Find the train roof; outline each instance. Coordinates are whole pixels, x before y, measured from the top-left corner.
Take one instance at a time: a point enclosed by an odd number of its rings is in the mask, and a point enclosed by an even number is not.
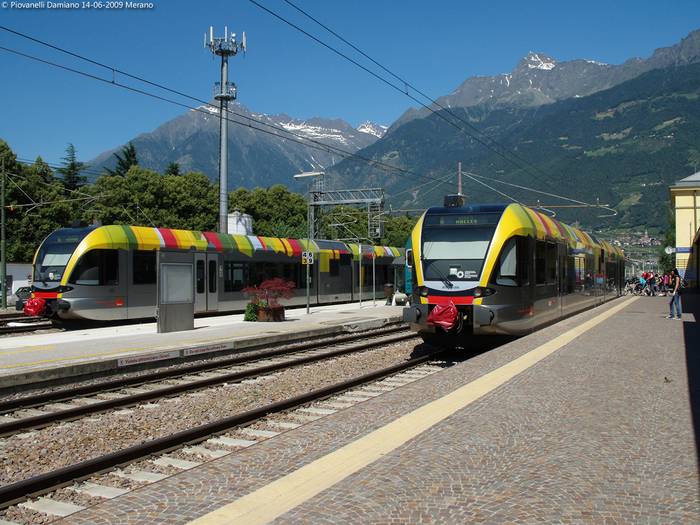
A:
[[[467,204],[457,207],[432,207],[427,210],[426,215],[446,215],[453,214],[476,213],[502,213],[507,208],[508,204]]]
[[[161,248],[184,249],[192,248],[197,251],[238,252],[251,257],[256,253],[271,252],[289,256],[301,256],[303,251],[330,254],[336,257],[343,255],[352,255],[356,261],[359,256],[359,246],[338,241],[297,239],[235,234],[223,234],[212,232],[126,225],[110,225],[96,227],[92,226],[83,229],[84,235],[80,243],[80,252],[97,249],[157,250]],[[388,246],[374,246],[366,244],[361,246],[364,258],[379,257],[399,257],[402,253],[402,249]],[[78,230],[72,229],[72,233],[78,233]]]
[[[507,223],[507,228],[517,233],[512,234],[528,235],[538,239],[555,239],[567,242],[574,251],[591,252],[593,248],[605,249],[607,253],[620,257],[624,257],[624,251],[606,241],[600,240],[594,235],[555,219],[541,212],[518,203],[510,204],[471,204],[458,207],[437,207],[429,208],[426,212],[425,216],[439,215],[486,213],[501,213]]]

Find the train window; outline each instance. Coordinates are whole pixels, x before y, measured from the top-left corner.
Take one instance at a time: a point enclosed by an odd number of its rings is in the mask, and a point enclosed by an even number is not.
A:
[[[155,284],[157,280],[156,259],[156,251],[148,251],[138,250],[133,252],[133,284]]]
[[[217,290],[217,262],[213,260],[209,262],[208,267],[208,280],[209,284],[208,289],[209,293],[215,293]]]
[[[282,276],[284,280],[288,281],[292,281],[296,283],[296,264],[282,264]]]
[[[81,258],[71,274],[69,282],[73,284],[86,285],[100,285],[113,286],[118,284],[119,267],[118,262],[118,250],[113,250],[99,249],[87,252]]]
[[[530,270],[531,262],[529,254],[530,253],[529,246],[529,239],[526,237],[517,237],[517,252],[519,280],[519,284],[522,286],[530,286]]]
[[[337,259],[333,259],[329,261],[329,272],[330,276],[339,276],[340,272],[340,261]]]
[[[553,243],[546,243],[546,280],[547,284],[552,284],[556,283],[557,269],[557,245]]]
[[[205,293],[205,264],[203,260],[198,260],[196,263],[196,285],[197,293],[200,294]]]
[[[517,264],[518,260],[517,253],[517,243],[515,238],[511,238],[505,244],[499,258],[498,269],[496,280],[496,284],[506,286],[517,286]]]
[[[411,249],[407,249],[405,253],[405,263],[408,268],[412,268],[413,264],[413,250]]]
[[[536,241],[535,258],[535,270],[536,284],[545,284],[546,280],[546,243],[540,241]]]
[[[224,292],[230,292],[241,291],[247,282],[249,270],[248,264],[244,263],[237,263],[230,261],[226,261],[224,264]]]

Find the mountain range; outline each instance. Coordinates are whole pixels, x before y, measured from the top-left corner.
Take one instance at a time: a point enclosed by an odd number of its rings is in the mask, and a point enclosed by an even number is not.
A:
[[[531,52],[524,56],[510,73],[486,77],[469,77],[450,94],[438,98],[431,108],[410,108],[387,129],[370,122],[354,128],[344,121],[319,118],[300,120],[284,115],[271,116],[251,112],[237,103],[234,108],[244,125],[230,125],[229,136],[230,166],[236,165],[236,181],[229,180],[230,187],[288,183],[291,174],[311,169],[325,169],[337,187],[383,186],[394,207],[421,207],[437,203],[445,188],[430,182],[431,178],[447,178],[461,160],[465,170],[504,182],[611,204],[620,214],[614,218],[603,218],[598,211],[561,211],[561,216],[590,226],[620,224],[631,226],[665,223],[666,184],[687,174],[700,160],[700,145],[696,146],[698,134],[700,75],[700,29],[672,46],[656,50],[648,59],[632,58],[617,66],[589,60],[558,61],[543,52]],[[194,110],[134,139],[141,165],[162,171],[169,162],[178,161],[184,169],[198,169],[215,179],[218,171],[218,111],[204,107],[204,114]],[[278,138],[281,133],[256,122],[251,125],[267,129],[268,134],[250,129],[250,117],[369,158],[422,174],[420,179],[384,172],[364,162]],[[506,198],[467,177],[467,191],[474,200],[502,200]],[[534,203],[539,195],[494,182],[502,193]],[[92,166],[109,166],[112,152],[106,152],[92,162]],[[553,200],[540,194],[541,204]]]
[[[323,146],[329,146],[353,153],[373,143],[385,133],[386,127],[366,121],[356,129],[342,119],[313,118],[305,120],[295,119],[285,114],[269,115],[252,112],[241,104],[235,103],[229,106],[229,166],[235,177],[229,176],[229,188],[266,186],[276,183],[288,184],[292,175],[300,172],[321,169],[342,160],[342,154]],[[163,124],[153,131],[139,135],[132,140],[137,152],[140,165],[161,172],[172,162],[177,162],[183,171],[195,170],[203,172],[213,179],[218,179],[219,153],[219,109],[214,104],[203,105]],[[115,148],[101,154],[88,164],[95,169],[112,168],[115,163],[114,154],[121,148]],[[304,139],[315,141],[305,143]]]
[[[559,62],[544,53],[530,52],[520,60],[512,72],[494,76],[476,76],[468,78],[450,94],[436,99],[437,104],[430,105],[432,110],[443,108],[482,106],[489,109],[508,107],[534,107],[570,98],[579,98],[614,86],[648,71],[678,65],[685,65],[697,61],[700,56],[700,30],[696,30],[673,46],[657,49],[648,59],[632,58],[619,65],[610,65],[593,60],[581,59]],[[410,108],[389,128],[392,130],[414,118],[426,117],[431,111],[425,108]]]

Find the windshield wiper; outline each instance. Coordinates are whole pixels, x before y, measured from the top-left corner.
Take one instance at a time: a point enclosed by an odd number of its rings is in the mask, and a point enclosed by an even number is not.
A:
[[[455,286],[454,285],[444,274],[437,266],[434,261],[434,264],[433,262],[434,267],[430,267],[437,273],[441,281],[449,288],[453,288]]]
[[[441,272],[436,265],[434,269],[437,274],[438,274],[440,279],[447,288],[453,288],[454,284]],[[427,247],[427,249],[424,248],[423,252],[421,255],[421,260],[425,263],[427,260],[427,256],[429,252],[431,247]]]

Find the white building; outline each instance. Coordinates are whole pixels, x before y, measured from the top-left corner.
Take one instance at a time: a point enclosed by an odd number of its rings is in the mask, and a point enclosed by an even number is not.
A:
[[[32,269],[32,265],[28,263],[7,263],[6,268],[7,268],[8,292],[8,296],[10,296],[19,288],[25,286],[29,286],[31,282]]]

